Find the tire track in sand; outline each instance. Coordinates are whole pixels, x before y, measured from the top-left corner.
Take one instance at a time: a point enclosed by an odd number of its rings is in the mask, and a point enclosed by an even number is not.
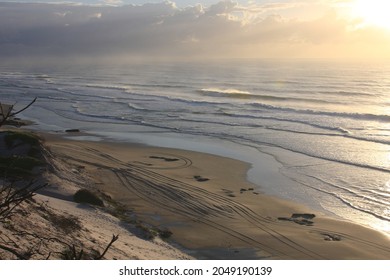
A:
[[[163,175],[146,166],[124,162],[110,155],[88,147],[76,147],[72,145],[61,145],[58,152],[59,156],[82,164],[86,164],[114,173],[122,187],[128,191],[130,195],[135,195],[151,204],[173,213],[201,223],[230,236],[250,246],[267,252],[269,258],[293,258],[298,255],[305,259],[325,259],[325,257],[305,247],[272,228],[276,222],[258,214],[248,207],[230,198],[208,191],[204,189]],[[231,220],[240,220],[257,228],[262,234],[256,237],[239,230],[232,228],[219,221],[228,221]],[[356,238],[352,236],[347,237],[368,246],[384,250],[390,250],[382,245]],[[192,164],[191,160],[182,156],[168,154],[183,161],[185,165],[178,165],[178,168],[185,168]],[[66,152],[67,148],[77,152],[77,158]],[[314,230],[312,232],[319,233],[326,231]],[[261,237],[265,235],[268,239],[263,241]],[[273,246],[266,240],[273,240]]]
[[[307,249],[278,232],[268,227],[266,223],[272,223],[268,219],[257,214],[247,207],[226,197],[208,191],[190,184],[173,179],[139,166],[124,162],[110,155],[101,152],[95,149],[83,147],[65,146],[63,145],[58,148],[74,150],[79,157],[70,156],[71,153],[60,153],[60,156],[81,164],[86,164],[115,173],[124,188],[142,198],[142,199],[167,210],[191,219],[196,219],[200,222],[227,234],[244,242],[251,246],[261,249],[270,253],[270,257],[290,257],[289,251],[295,251],[299,252],[307,258],[324,258],[313,251]],[[241,219],[256,227],[270,237],[278,242],[280,246],[269,246],[268,244],[246,234],[228,227],[216,221],[216,218],[235,219]],[[276,249],[276,247],[285,247],[289,250]]]

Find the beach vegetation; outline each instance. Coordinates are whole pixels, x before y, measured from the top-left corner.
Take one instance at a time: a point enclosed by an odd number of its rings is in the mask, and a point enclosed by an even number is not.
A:
[[[98,250],[94,249],[87,250],[82,247],[74,245],[75,244],[67,245],[65,248],[60,254],[62,260],[99,260],[103,259],[105,255],[111,246],[119,239],[119,235],[113,235],[111,240],[101,254]]]
[[[22,203],[29,200],[34,196],[36,191],[46,186],[46,184],[41,184],[31,181],[27,183],[17,184],[17,182],[5,182],[4,180],[0,186],[0,224],[7,221],[11,216],[16,207]]]
[[[19,156],[3,157],[0,156],[0,169],[5,176],[9,177],[16,178],[24,178],[33,174],[34,169],[43,165],[44,163],[43,161],[32,157],[21,157]]]
[[[103,193],[102,195],[107,203],[107,211],[112,215],[116,217],[120,220],[125,224],[134,226],[136,230],[131,232],[141,238],[148,240],[152,240],[155,238],[159,237],[163,239],[167,239],[171,237],[173,233],[169,229],[165,228],[160,228],[146,223],[142,221],[137,219],[133,211],[123,204],[113,199],[109,196]]]
[[[0,172],[3,177],[18,178],[22,178],[31,177],[36,169],[45,165],[42,154],[41,139],[32,133],[15,131],[4,131],[0,133],[2,143],[0,145],[2,152],[0,155]]]
[[[39,145],[40,141],[39,137],[34,134],[30,132],[23,131],[7,131],[4,137],[4,140],[8,148],[12,148],[16,145],[21,144],[28,144],[32,146],[36,146]]]
[[[63,260],[82,260],[85,256],[84,249],[79,249],[73,244],[72,246],[67,247],[60,253],[62,261]]]
[[[150,225],[144,223],[140,221],[137,221],[136,223],[136,227],[140,230],[141,230],[143,238],[147,239],[148,240],[152,240],[157,237],[159,237],[163,239],[165,239],[169,238],[173,234],[170,230],[165,228],[163,229]]]
[[[62,231],[67,234],[69,234],[73,232],[81,230],[82,228],[80,220],[75,216],[70,215],[68,216],[60,215],[52,212],[45,209],[44,214],[45,212],[44,217],[49,221],[58,229]]]
[[[3,131],[4,137],[4,142],[7,148],[10,149],[16,149],[23,146],[26,151],[26,155],[32,157],[39,157],[41,154],[41,139],[36,135],[30,132],[24,131],[5,131],[4,133]]]
[[[102,259],[112,245],[120,236],[114,235],[101,254],[96,248],[84,249],[83,242],[75,237],[82,228],[80,220],[75,216],[55,213],[43,205],[37,205],[33,197],[38,190],[48,185],[43,183],[38,173],[34,172],[36,168],[46,164],[43,154],[43,149],[40,138],[30,132],[10,131],[1,131],[0,136],[0,227],[12,233],[0,237],[0,260],[5,252],[19,259],[44,258],[49,259],[53,252],[62,259],[78,260],[85,259]],[[38,214],[47,221],[59,232],[73,237],[70,242],[58,238],[56,233],[46,233],[33,230],[26,230],[25,225],[14,221],[29,216],[31,211]],[[36,99],[28,105],[15,113],[13,105],[0,104],[0,126],[18,124],[12,119],[15,115],[23,111],[32,105]],[[104,207],[103,201],[95,194],[85,189],[77,192],[74,197],[76,202],[87,203]],[[64,248],[61,252],[49,251],[46,256],[41,251],[44,246],[54,242]]]
[[[171,231],[168,229],[163,229],[159,230],[159,236],[164,239],[171,237],[172,233],[173,235],[172,231]]]
[[[85,189],[80,189],[74,194],[73,198],[75,202],[80,203],[85,203],[102,207],[104,206],[104,203],[102,199],[101,199],[94,193],[89,190]]]
[[[138,221],[136,223],[136,228],[141,231],[142,235],[142,237],[148,240],[152,240],[158,236],[158,230],[157,230],[153,227],[147,225],[142,222]]]

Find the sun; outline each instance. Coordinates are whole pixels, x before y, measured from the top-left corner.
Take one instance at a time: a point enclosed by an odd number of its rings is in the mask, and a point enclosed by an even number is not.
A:
[[[354,0],[352,6],[352,15],[362,19],[364,25],[373,25],[378,27],[390,29],[390,1],[384,0]]]

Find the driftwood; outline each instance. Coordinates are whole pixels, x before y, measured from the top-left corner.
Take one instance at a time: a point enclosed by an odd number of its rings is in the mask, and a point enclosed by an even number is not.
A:
[[[107,252],[109,248],[110,248],[113,243],[119,239],[119,235],[113,235],[111,240],[109,244],[106,247],[102,254],[99,254],[101,255],[97,257],[96,260],[98,260],[102,259]]]

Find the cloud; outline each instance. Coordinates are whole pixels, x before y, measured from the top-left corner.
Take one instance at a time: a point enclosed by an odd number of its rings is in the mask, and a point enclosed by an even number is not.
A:
[[[230,13],[239,5],[235,2],[231,1],[222,1],[218,3],[217,4],[211,5],[207,12],[207,14],[214,15],[225,14]]]
[[[249,4],[244,6],[232,1],[222,1],[206,8],[200,4],[179,9],[172,1],[140,5],[110,6],[96,6],[65,4],[54,4],[0,3],[0,57],[32,57],[36,56],[79,57],[207,57],[296,57],[315,56],[319,57],[353,55],[359,56],[359,51],[370,46],[377,55],[389,55],[390,33],[374,30],[350,28],[355,23],[341,18],[329,5],[319,17],[315,12],[309,17],[303,17],[300,13],[290,16],[281,12],[297,9],[298,5],[308,5],[308,1],[277,3],[270,5]],[[355,50],[349,53],[348,48]],[[342,1],[332,1],[337,4]],[[366,50],[363,55],[369,55]],[[310,9],[304,11],[315,11]]]

